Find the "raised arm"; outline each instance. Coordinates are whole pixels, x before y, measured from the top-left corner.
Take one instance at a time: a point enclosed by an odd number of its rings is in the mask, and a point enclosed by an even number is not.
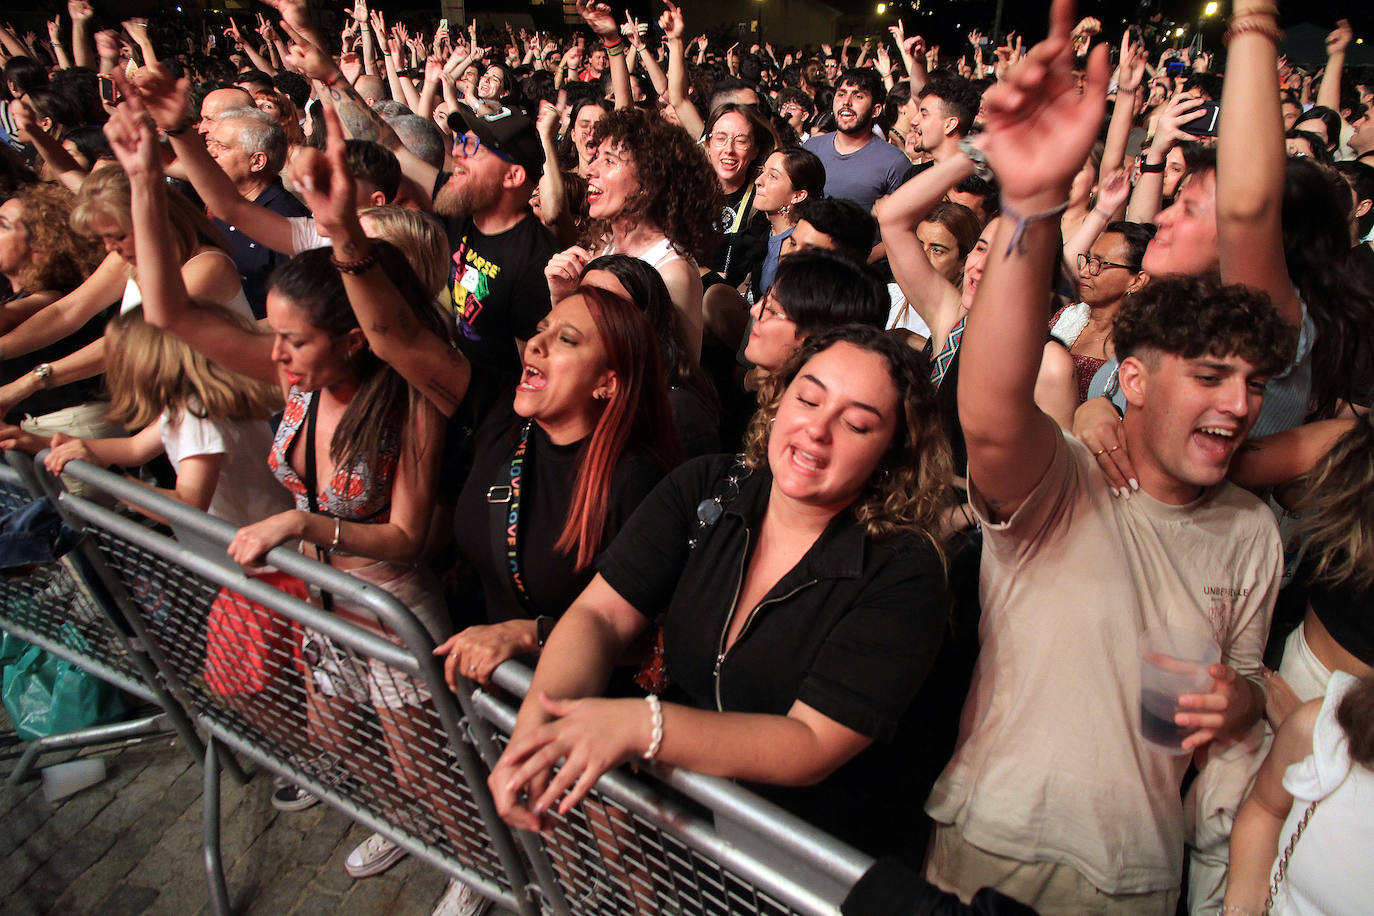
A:
[[[275,74],[276,70],[270,61],[264,58],[251,41],[245,39],[235,20],[230,16],[230,24],[225,31],[226,36],[241,44],[254,67],[270,75]]]
[[[1339,114],[1341,110],[1340,99],[1341,81],[1345,64],[1347,49],[1353,37],[1353,31],[1347,19],[1341,19],[1334,30],[1326,37],[1325,43],[1327,55],[1326,64],[1316,98],[1316,105],[1327,107]]]
[[[396,370],[446,416],[452,416],[461,404],[471,379],[471,366],[461,352],[416,322],[398,291],[383,269],[375,266],[361,272],[342,272],[344,286],[356,316],[374,354]],[[329,142],[325,154],[310,149],[301,152],[292,167],[294,178],[320,225],[329,234],[336,261],[353,263],[368,256],[373,244],[364,233],[355,212],[355,183],[344,158],[344,141],[337,114],[326,108],[325,119]]]
[[[1127,143],[1136,112],[1136,108],[1143,80],[1146,59],[1143,48],[1132,44],[1129,29],[1122,38],[1121,56],[1117,72],[1118,89],[1109,125],[1098,177],[1099,184],[1105,183],[1106,178],[1125,164]]]
[[[130,177],[131,213],[145,320],[173,334],[198,351],[236,372],[276,384],[282,382],[278,365],[272,358],[272,338],[219,320],[192,305],[181,270],[171,255],[166,193],[154,123],[138,95],[120,75],[115,75],[126,97],[104,128],[112,149]]]
[[[72,55],[74,64],[79,67],[95,68],[96,63],[89,26],[89,22],[93,15],[93,7],[88,0],[68,0],[67,8],[72,24]]]
[[[60,13],[47,23],[49,39],[57,65],[59,69],[70,69],[73,64],[66,50],[61,41],[61,19]]]
[[[1094,207],[1070,236],[1064,240],[1062,260],[1070,276],[1076,278],[1078,274],[1078,256],[1087,252],[1108,223],[1119,218],[1131,191],[1129,177],[1124,169],[1117,169],[1102,180]]]
[[[276,251],[290,255],[295,254],[290,221],[285,217],[244,198],[207,150],[202,136],[191,127],[192,120],[188,106],[189,81],[185,78],[174,81],[161,65],[152,65],[136,90],[148,112],[169,138],[183,173],[213,215],[234,226],[256,241]]]
[[[1153,222],[1161,208],[1165,169],[1168,153],[1173,147],[1188,137],[1181,127],[1195,118],[1202,108],[1203,100],[1194,93],[1180,93],[1171,97],[1158,118],[1152,142],[1145,155],[1141,171],[1128,205],[1126,218],[1130,221],[1144,223]]]
[[[660,16],[659,24],[667,40],[669,52],[667,77],[669,102],[676,112],[682,125],[694,139],[701,137],[706,127],[701,116],[688,97],[685,49],[682,42],[685,24],[680,8],[670,0],[663,0],[667,10]]]
[[[1077,166],[1086,156],[1101,123],[1108,72],[1106,48],[1095,49],[1089,57],[1085,88],[1080,95],[1073,71],[1072,0],[1054,0],[1049,35],[983,97],[987,124],[982,145],[1002,187],[1003,210],[960,347],[959,413],[968,447],[970,475],[997,520],[1009,517],[1042,478],[1055,452],[1060,430],[1035,404],[1034,391],[1043,356],[1047,304],[1052,286],[1059,235],[1059,221]]]
[[[1232,33],[1220,108],[1217,148],[1216,207],[1221,276],[1224,283],[1241,283],[1267,292],[1284,320],[1295,327],[1301,322],[1301,305],[1286,266],[1281,220],[1283,188],[1287,156],[1277,80],[1277,42],[1280,37],[1273,6],[1265,0],[1237,0],[1232,18]],[[1237,32],[1236,25],[1247,27]]]
[[[931,329],[936,340],[942,340],[959,318],[960,298],[959,291],[933,268],[917,235],[917,225],[950,189],[974,172],[974,164],[963,152],[938,162],[904,184],[890,196],[879,201],[874,209],[893,275],[904,295]]]
[[[55,174],[59,182],[73,192],[79,192],[82,183],[88,174],[54,136],[40,126],[27,99],[20,98],[9,102],[11,115],[15,123],[19,140],[31,143],[43,158],[51,173]]]
[[[597,0],[576,0],[576,8],[586,24],[601,40],[607,52],[613,88],[614,104],[617,109],[625,109],[634,105],[625,58],[626,43],[620,34],[618,25],[609,6]]]

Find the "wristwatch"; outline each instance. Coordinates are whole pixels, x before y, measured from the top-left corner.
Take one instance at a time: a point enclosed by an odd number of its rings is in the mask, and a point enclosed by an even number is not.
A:
[[[33,373],[42,389],[50,387],[52,383],[51,379],[53,368],[50,363],[44,362],[34,368]]]

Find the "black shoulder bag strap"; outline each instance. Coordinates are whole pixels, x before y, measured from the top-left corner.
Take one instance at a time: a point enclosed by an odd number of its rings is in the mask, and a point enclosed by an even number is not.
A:
[[[312,514],[328,514],[320,512],[317,499],[317,479],[315,439],[320,391],[310,392],[310,403],[307,409],[304,425],[305,443],[304,466],[304,481],[309,509]],[[321,602],[324,609],[332,612],[333,607],[332,593],[321,589]],[[324,562],[322,550],[316,545],[317,558]]]
[[[488,488],[487,499],[489,510],[489,540],[496,568],[506,570],[516,597],[521,606],[532,619],[539,616],[522,577],[519,548],[519,515],[521,503],[522,479],[528,469],[531,457],[527,451],[533,421],[527,421],[521,431],[520,438],[508,458],[498,468],[496,484]]]

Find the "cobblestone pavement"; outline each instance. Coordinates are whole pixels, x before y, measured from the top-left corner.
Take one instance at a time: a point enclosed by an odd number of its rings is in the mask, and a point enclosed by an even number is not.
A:
[[[167,737],[97,752],[107,760],[107,778],[99,784],[50,805],[36,776],[15,787],[4,783],[22,749],[0,707],[0,911],[10,916],[22,914],[174,914],[178,916],[209,912],[201,846],[202,771],[178,743]],[[323,803],[297,813],[279,813],[270,804],[271,780],[262,774],[243,787],[226,776],[222,781],[222,844],[232,905],[237,916],[331,914],[428,914],[447,883],[444,875],[410,857],[381,876],[355,881],[342,870],[345,856],[369,833]],[[41,759],[40,766],[67,759],[71,754],[51,754]]]

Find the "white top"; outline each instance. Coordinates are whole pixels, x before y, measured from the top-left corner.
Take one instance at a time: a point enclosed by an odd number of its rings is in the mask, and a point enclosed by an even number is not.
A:
[[[1336,718],[1336,711],[1345,695],[1360,682],[1347,672],[1334,671],[1313,731],[1313,754],[1287,769],[1282,783],[1295,799],[1280,836],[1279,850],[1286,848],[1311,801],[1321,800],[1293,850],[1286,878],[1279,886],[1271,913],[1292,916],[1350,916],[1369,913],[1374,895],[1374,771],[1350,761],[1347,738]]]
[[[886,285],[890,301],[889,313],[886,324],[887,330],[905,329],[927,339],[931,338],[931,331],[924,319],[914,307],[908,307],[907,298],[894,281]]]
[[[318,232],[317,225],[314,216],[304,216],[300,217],[287,217],[291,232],[291,251],[283,253],[294,255],[305,251],[331,245],[329,240]]]
[[[268,469],[266,458],[272,448],[273,432],[266,420],[233,421],[203,419],[184,412],[179,422],[172,423],[165,412],[161,419],[161,438],[169,461],[178,473],[182,459],[203,455],[223,454],[219,478],[208,510],[209,514],[241,527],[293,507],[292,498]]]
[[[127,280],[120,308],[121,316],[134,308],[142,305],[141,291],[133,277]],[[223,305],[227,308],[241,314],[251,321],[257,321],[240,285],[234,298]],[[226,253],[217,249],[209,249],[193,256],[185,263],[189,264],[200,257],[216,255],[226,258],[233,265],[233,259]]]

